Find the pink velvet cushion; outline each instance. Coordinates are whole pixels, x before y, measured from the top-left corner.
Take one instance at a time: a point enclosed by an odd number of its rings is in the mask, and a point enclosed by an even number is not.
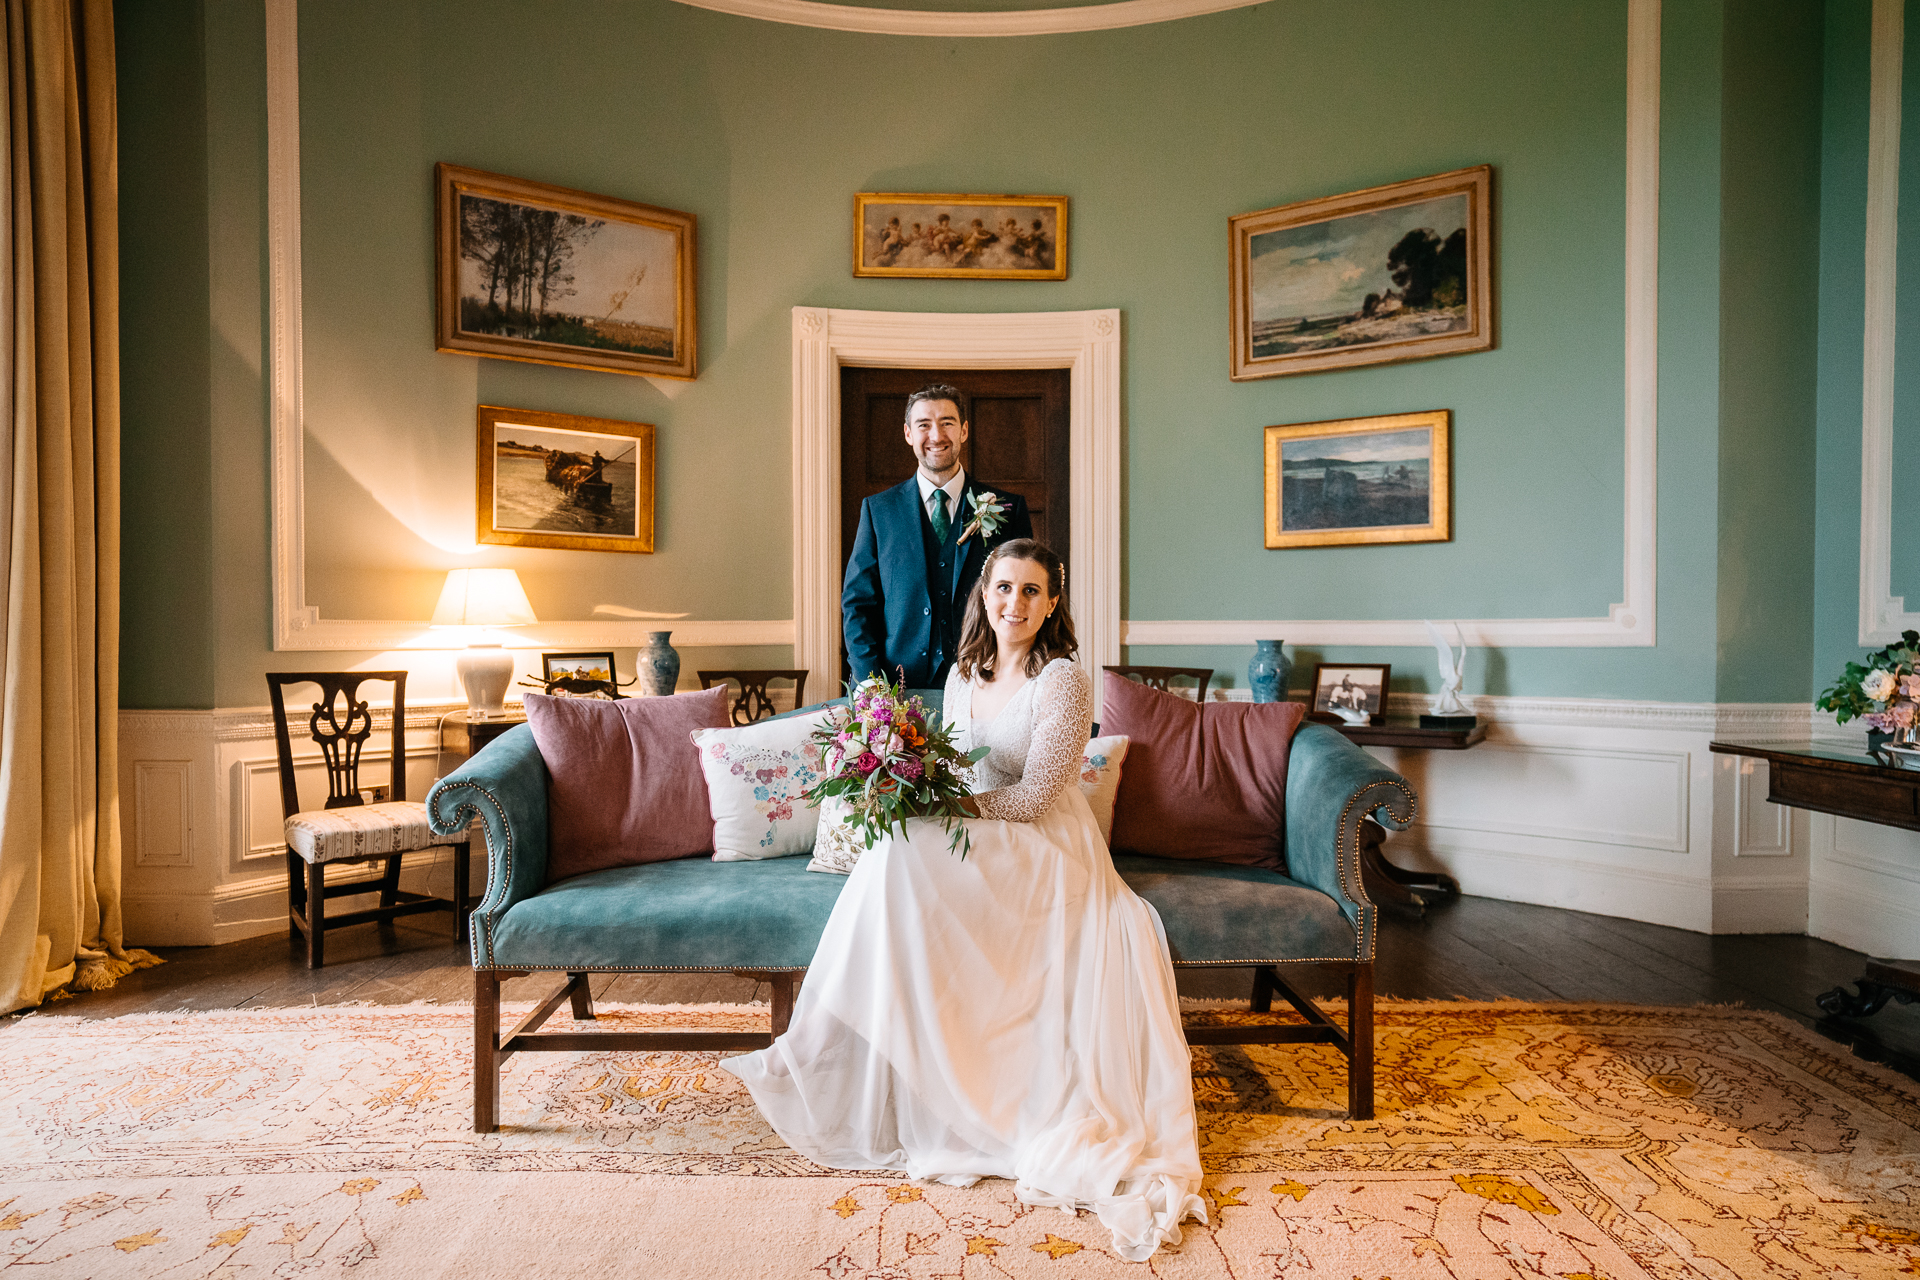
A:
[[[549,882],[597,870],[700,855],[712,851],[714,827],[699,755],[689,736],[695,730],[728,726],[726,687],[671,696],[608,701],[529,694],[525,699],[531,731],[549,772]]]
[[[1154,690],[1108,671],[1104,676],[1100,727],[1103,734],[1127,735],[1131,742],[1118,789],[1111,840],[1113,850],[1155,856],[1277,868],[1284,867],[1284,801],[1290,744],[1306,713],[1303,704],[1201,703]]]

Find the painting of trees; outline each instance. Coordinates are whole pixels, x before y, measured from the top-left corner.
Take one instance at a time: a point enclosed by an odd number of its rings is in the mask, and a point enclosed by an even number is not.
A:
[[[606,224],[603,219],[463,194],[460,203],[460,256],[479,265],[486,288],[484,311],[464,327],[516,336],[536,337],[547,325],[551,303],[572,296],[574,278],[568,267],[579,252]]]

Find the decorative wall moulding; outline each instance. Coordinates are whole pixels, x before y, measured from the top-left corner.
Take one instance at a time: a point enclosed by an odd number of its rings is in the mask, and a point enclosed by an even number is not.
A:
[[[1079,7],[986,12],[949,12],[864,7],[811,0],[680,0],[693,7],[780,23],[859,33],[932,37],[1006,37],[1099,31],[1160,23],[1252,6],[1261,0],[1132,0]]]
[[[1904,0],[1874,0],[1871,32],[1865,268],[1859,617],[1859,644],[1868,648],[1895,642],[1906,629],[1920,629],[1920,612],[1908,612],[1904,598],[1892,592],[1893,503],[1893,443],[1896,343],[1899,174],[1904,41]]]

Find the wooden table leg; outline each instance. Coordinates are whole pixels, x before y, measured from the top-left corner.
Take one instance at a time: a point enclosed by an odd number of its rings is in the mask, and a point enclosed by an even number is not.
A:
[[[1460,893],[1457,880],[1445,874],[1417,872],[1401,868],[1385,858],[1382,849],[1387,833],[1383,827],[1369,818],[1360,823],[1360,863],[1364,885],[1369,895],[1376,903],[1416,915],[1423,914],[1427,901],[1414,888],[1430,889],[1456,896]]]
[[[1869,961],[1863,977],[1854,983],[1857,994],[1849,993],[1843,985],[1816,996],[1816,1004],[1828,1015],[1839,1017],[1868,1017],[1878,1012],[1890,1001],[1907,1004],[1920,1000],[1920,962]]]

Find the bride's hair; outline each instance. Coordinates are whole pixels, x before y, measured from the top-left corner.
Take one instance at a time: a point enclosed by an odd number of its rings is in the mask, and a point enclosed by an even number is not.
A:
[[[1053,658],[1075,658],[1078,648],[1066,594],[1066,571],[1057,553],[1034,539],[1015,539],[992,549],[984,560],[978,581],[968,595],[955,662],[963,679],[991,674],[997,651],[997,639],[985,615],[984,592],[992,582],[995,563],[1005,559],[1025,560],[1040,565],[1045,573],[1049,598],[1057,602],[1048,618],[1041,624],[1025,662],[1025,675],[1036,676]]]

